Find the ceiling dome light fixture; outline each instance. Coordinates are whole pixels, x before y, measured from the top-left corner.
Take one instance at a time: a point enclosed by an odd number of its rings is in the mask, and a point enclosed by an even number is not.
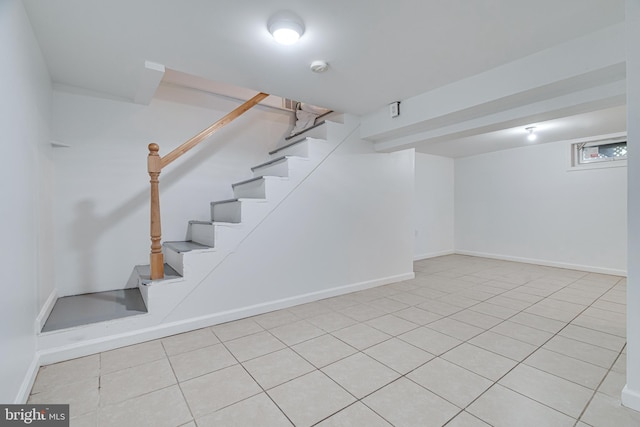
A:
[[[302,20],[292,12],[288,11],[279,11],[269,19],[268,26],[269,31],[277,42],[284,45],[290,45],[295,43],[303,34],[305,29]]]
[[[528,133],[527,139],[530,141],[534,141],[537,139],[537,135],[534,132],[536,128],[533,126],[525,128],[525,129]]]

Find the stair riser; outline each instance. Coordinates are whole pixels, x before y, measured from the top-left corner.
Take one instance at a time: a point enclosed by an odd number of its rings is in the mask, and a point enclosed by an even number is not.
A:
[[[234,195],[235,198],[260,198],[262,199],[267,197],[267,183],[264,179],[260,179],[262,180],[253,181],[233,187]]]
[[[204,245],[208,246],[215,247],[215,226],[208,224],[201,224],[193,223],[189,225],[189,236],[191,241]]]
[[[289,177],[289,164],[288,160],[284,160],[286,161],[279,162],[261,167],[257,169],[253,170],[254,177],[261,176],[268,176]]]
[[[322,139],[326,139],[327,137],[327,123],[324,123],[324,124],[309,130],[300,135],[299,137],[306,137]]]
[[[306,140],[281,150],[275,153],[270,155],[271,158],[275,158],[283,156],[289,156],[310,157],[310,145],[308,140]]]
[[[270,203],[263,201],[258,202],[257,201],[242,201],[218,204],[212,204],[212,213],[213,221],[220,222],[224,222],[236,224],[243,223],[241,224],[249,226],[258,222],[269,210],[272,205]],[[216,230],[217,234],[220,230]]]
[[[324,158],[328,155],[332,148],[331,144],[327,140],[308,138],[303,141],[270,155],[273,159],[279,156],[293,156],[305,158],[311,160]]]
[[[212,221],[226,222],[235,223],[240,223],[242,220],[242,211],[241,202],[233,202],[211,205],[211,215]]]
[[[164,261],[168,264],[181,275],[184,276],[183,266],[184,266],[182,254],[174,251],[163,246]],[[144,298],[147,295],[143,295]]]
[[[197,243],[204,244],[212,247],[221,248],[228,248],[233,246],[237,241],[238,236],[242,235],[242,227],[213,224],[190,224],[190,233],[191,240]]]

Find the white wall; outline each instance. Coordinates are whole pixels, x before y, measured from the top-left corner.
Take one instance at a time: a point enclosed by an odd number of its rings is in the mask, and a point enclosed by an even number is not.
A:
[[[21,1],[15,0],[0,1],[0,78],[0,128],[3,166],[0,170],[0,219],[0,228],[4,243],[0,249],[2,263],[2,297],[0,303],[0,402],[8,403],[21,401],[29,390],[35,366],[35,320],[41,305],[51,291],[50,235],[37,233],[45,225],[50,214],[50,196],[40,190],[40,181],[50,182],[48,152],[51,103],[51,89],[50,78]],[[41,265],[45,270],[39,271]]]
[[[572,171],[568,172],[570,143],[558,142],[526,147],[457,159],[455,163],[455,210],[455,235],[457,252],[483,256],[488,256],[618,274],[625,274],[627,261],[626,192],[626,167]]]
[[[135,264],[148,264],[149,241],[149,177],[146,170],[147,145],[152,142],[160,144],[160,154],[164,155],[238,106],[237,102],[195,91],[162,85],[149,107],[74,93],[67,90],[54,90],[53,139],[71,147],[54,149],[56,189],[55,197],[56,283],[60,296],[123,288]],[[277,144],[289,128],[292,117],[290,113],[263,107],[256,107],[171,165],[160,176],[163,241],[185,240],[189,219],[209,220],[209,202],[232,197],[231,184],[251,176],[250,167],[267,159],[267,152]]]
[[[640,202],[640,50],[637,40],[640,36],[640,0],[626,0],[627,91],[627,112],[629,156],[628,197],[629,237],[628,247],[629,261],[628,265],[627,310],[627,382],[622,394],[622,404],[640,412],[640,262]]]
[[[412,251],[413,241],[414,151],[409,150],[388,154],[374,152],[370,143],[357,139],[356,132],[341,146],[280,205],[260,225],[219,267],[198,286],[166,320],[170,322],[241,309],[307,295],[320,294],[334,288],[363,284],[388,283],[413,276]]]
[[[454,159],[421,153],[415,153],[415,201],[414,205],[415,217],[414,259],[423,259],[441,255],[453,253],[454,249]]]

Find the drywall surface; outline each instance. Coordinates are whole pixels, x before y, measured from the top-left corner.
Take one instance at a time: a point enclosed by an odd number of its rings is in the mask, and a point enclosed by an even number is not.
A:
[[[627,168],[623,167],[569,171],[570,155],[570,142],[557,142],[526,147],[457,159],[455,163],[455,246],[456,252],[484,256],[488,256],[625,275],[627,259],[627,216],[626,212]]]
[[[441,255],[453,253],[454,247],[454,159],[450,158],[420,153],[415,153],[415,202],[414,259],[423,259]]]
[[[51,256],[49,234],[39,232],[50,214],[50,197],[40,192],[40,180],[48,181],[48,162],[49,128],[51,109],[51,84],[47,69],[21,1],[0,1],[0,57],[3,65],[0,69],[0,131],[2,135],[3,166],[0,170],[0,206],[1,230],[5,243],[0,250],[0,257],[3,261],[2,297],[0,305],[0,403],[22,402],[29,390],[35,369],[35,349],[36,343],[34,322],[42,304],[52,290],[52,283],[47,276],[51,267],[47,257]]]
[[[627,300],[627,381],[622,393],[622,404],[640,412],[640,265],[638,261],[640,257],[640,106],[640,48],[637,41],[640,36],[640,3],[636,0],[627,0],[626,4],[627,90],[627,113],[629,154],[628,199],[628,222],[629,229],[628,254],[629,258],[628,267]]]
[[[240,102],[182,88],[161,85],[153,101],[147,106],[75,93],[67,88],[54,91],[53,110],[53,134],[56,141],[70,147],[56,149],[54,158],[56,179],[55,214],[56,249],[55,254],[56,282],[60,296],[123,288],[135,264],[148,264],[149,245],[149,179],[146,162],[149,142],[159,143],[161,156],[166,154],[237,107]],[[292,117],[290,113],[270,108],[256,107],[168,166],[160,176],[160,187],[163,241],[185,240],[188,220],[210,220],[209,202],[232,197],[231,183],[251,177],[250,167],[266,160],[268,151],[274,148],[289,128]]]
[[[390,282],[399,277],[412,277],[414,170],[414,151],[409,150],[388,154],[374,152],[370,143],[359,140],[356,130],[240,244],[165,320],[174,322],[215,313],[232,311],[280,300],[294,299],[304,295],[322,294],[328,290],[364,283]]]

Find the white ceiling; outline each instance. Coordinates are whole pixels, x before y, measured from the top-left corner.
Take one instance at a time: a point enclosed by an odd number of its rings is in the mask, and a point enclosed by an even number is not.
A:
[[[393,101],[411,97],[617,23],[624,21],[624,0],[394,0],[327,0],[311,1],[289,0],[192,0],[170,1],[146,0],[23,0],[54,82],[129,100],[134,98],[145,60],[162,64],[167,68],[202,78],[248,88],[360,115],[375,111]],[[286,47],[276,44],[267,31],[267,21],[272,14],[282,9],[296,12],[305,23],[306,31],[298,44]],[[309,72],[309,64],[318,58],[330,62],[330,69],[321,75]]]

